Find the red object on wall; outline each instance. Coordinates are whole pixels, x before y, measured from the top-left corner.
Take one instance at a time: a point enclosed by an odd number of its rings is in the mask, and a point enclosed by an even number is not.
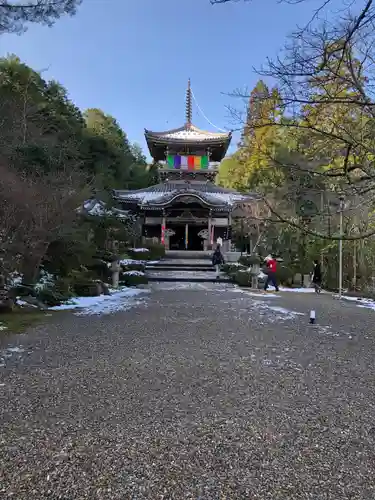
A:
[[[161,242],[164,246],[165,242],[165,226],[163,225],[161,229],[162,229],[161,238]]]

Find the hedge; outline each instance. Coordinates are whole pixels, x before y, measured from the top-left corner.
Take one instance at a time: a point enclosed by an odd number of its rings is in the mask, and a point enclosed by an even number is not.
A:
[[[125,272],[121,273],[120,278],[120,283],[126,286],[135,286],[148,283],[148,279],[146,275],[143,273],[135,271],[131,271],[129,272]]]

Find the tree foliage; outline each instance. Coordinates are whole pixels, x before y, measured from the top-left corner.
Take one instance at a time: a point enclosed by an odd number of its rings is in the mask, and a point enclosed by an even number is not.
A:
[[[14,33],[21,34],[27,29],[27,25],[34,23],[50,26],[63,15],[75,15],[77,8],[83,0],[27,0],[20,2],[16,1],[4,0],[0,2],[0,35],[6,33]]]
[[[310,22],[289,37],[282,55],[274,60],[269,60],[258,72],[262,78],[270,79],[277,84],[277,115],[252,112],[251,96],[256,95],[257,108],[267,111],[267,103],[272,102],[272,93],[264,88],[259,93],[259,85],[251,92],[234,92],[235,96],[248,101],[248,115],[242,123],[243,136],[239,149],[234,156],[242,160],[242,190],[255,189],[272,212],[271,222],[279,227],[279,234],[291,227],[299,247],[305,256],[299,255],[299,259],[320,255],[322,260],[328,258],[332,269],[337,261],[338,240],[344,240],[344,258],[348,254],[346,276],[349,283],[364,275],[365,263],[371,253],[366,252],[363,241],[373,249],[375,232],[375,157],[374,46],[375,5],[373,0],[357,0],[341,8],[339,13],[327,12],[326,21],[322,21],[322,13],[331,2],[324,2],[312,13]],[[343,211],[343,227],[340,233],[339,210]],[[261,147],[255,147],[253,138],[258,135]],[[238,120],[242,114],[232,109]],[[249,114],[257,119],[249,121]],[[212,3],[227,3],[223,0]]]
[[[57,82],[44,80],[40,74],[20,61],[15,55],[0,59],[0,226],[1,238],[0,247],[2,271],[6,273],[16,268],[22,271],[28,282],[32,282],[36,278],[40,264],[48,248],[54,241],[71,236],[81,222],[77,209],[89,196],[102,196],[110,201],[112,188],[139,188],[148,186],[151,181],[151,175],[144,156],[139,146],[131,144],[116,120],[97,108],[82,113],[69,98],[66,90]]]

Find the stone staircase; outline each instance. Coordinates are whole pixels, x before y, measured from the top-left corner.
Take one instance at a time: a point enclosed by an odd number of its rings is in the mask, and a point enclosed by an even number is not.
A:
[[[167,255],[166,258],[157,263],[146,265],[146,272],[149,282],[181,282],[230,283],[230,281],[226,276],[220,276],[217,280],[215,273],[215,269],[212,265],[210,255],[205,255],[198,259],[196,254],[190,255],[184,255],[184,252],[179,252],[179,255]]]

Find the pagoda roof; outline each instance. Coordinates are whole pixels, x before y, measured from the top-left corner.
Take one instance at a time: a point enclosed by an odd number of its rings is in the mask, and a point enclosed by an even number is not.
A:
[[[167,143],[172,142],[179,142],[177,143],[185,142],[194,144],[203,142],[205,145],[209,143],[223,143],[231,140],[232,132],[211,132],[200,129],[192,124],[188,123],[181,127],[161,132],[155,132],[145,129],[145,133],[146,139],[156,140]]]
[[[151,154],[156,161],[161,161],[165,160],[165,148],[168,147],[175,151],[182,150],[187,147],[191,150],[196,150],[210,148],[211,152],[210,158],[214,161],[221,161],[227,151],[231,141],[231,132],[226,133],[205,131],[198,128],[191,124],[185,124],[184,126],[166,131],[156,132],[145,129],[145,136],[147,144]]]
[[[171,150],[171,154],[188,150],[191,154],[199,153],[210,147],[210,160],[220,162],[225,155],[231,141],[232,136],[232,132],[211,132],[200,129],[192,124],[192,102],[193,96],[189,78],[186,94],[186,109],[185,124],[181,127],[159,132],[152,131],[147,129],[144,130],[146,141],[150,152],[155,161],[164,161],[167,146]]]
[[[238,203],[242,203],[256,199],[258,195],[252,194],[242,194],[234,190],[222,188],[210,182],[194,181],[188,181],[170,181],[152,186],[148,188],[132,191],[126,191],[120,190],[114,191],[114,196],[117,200],[130,205],[137,205],[144,209],[154,209],[161,208],[170,204],[180,197],[187,196],[197,199],[207,205],[217,209],[230,210]]]

